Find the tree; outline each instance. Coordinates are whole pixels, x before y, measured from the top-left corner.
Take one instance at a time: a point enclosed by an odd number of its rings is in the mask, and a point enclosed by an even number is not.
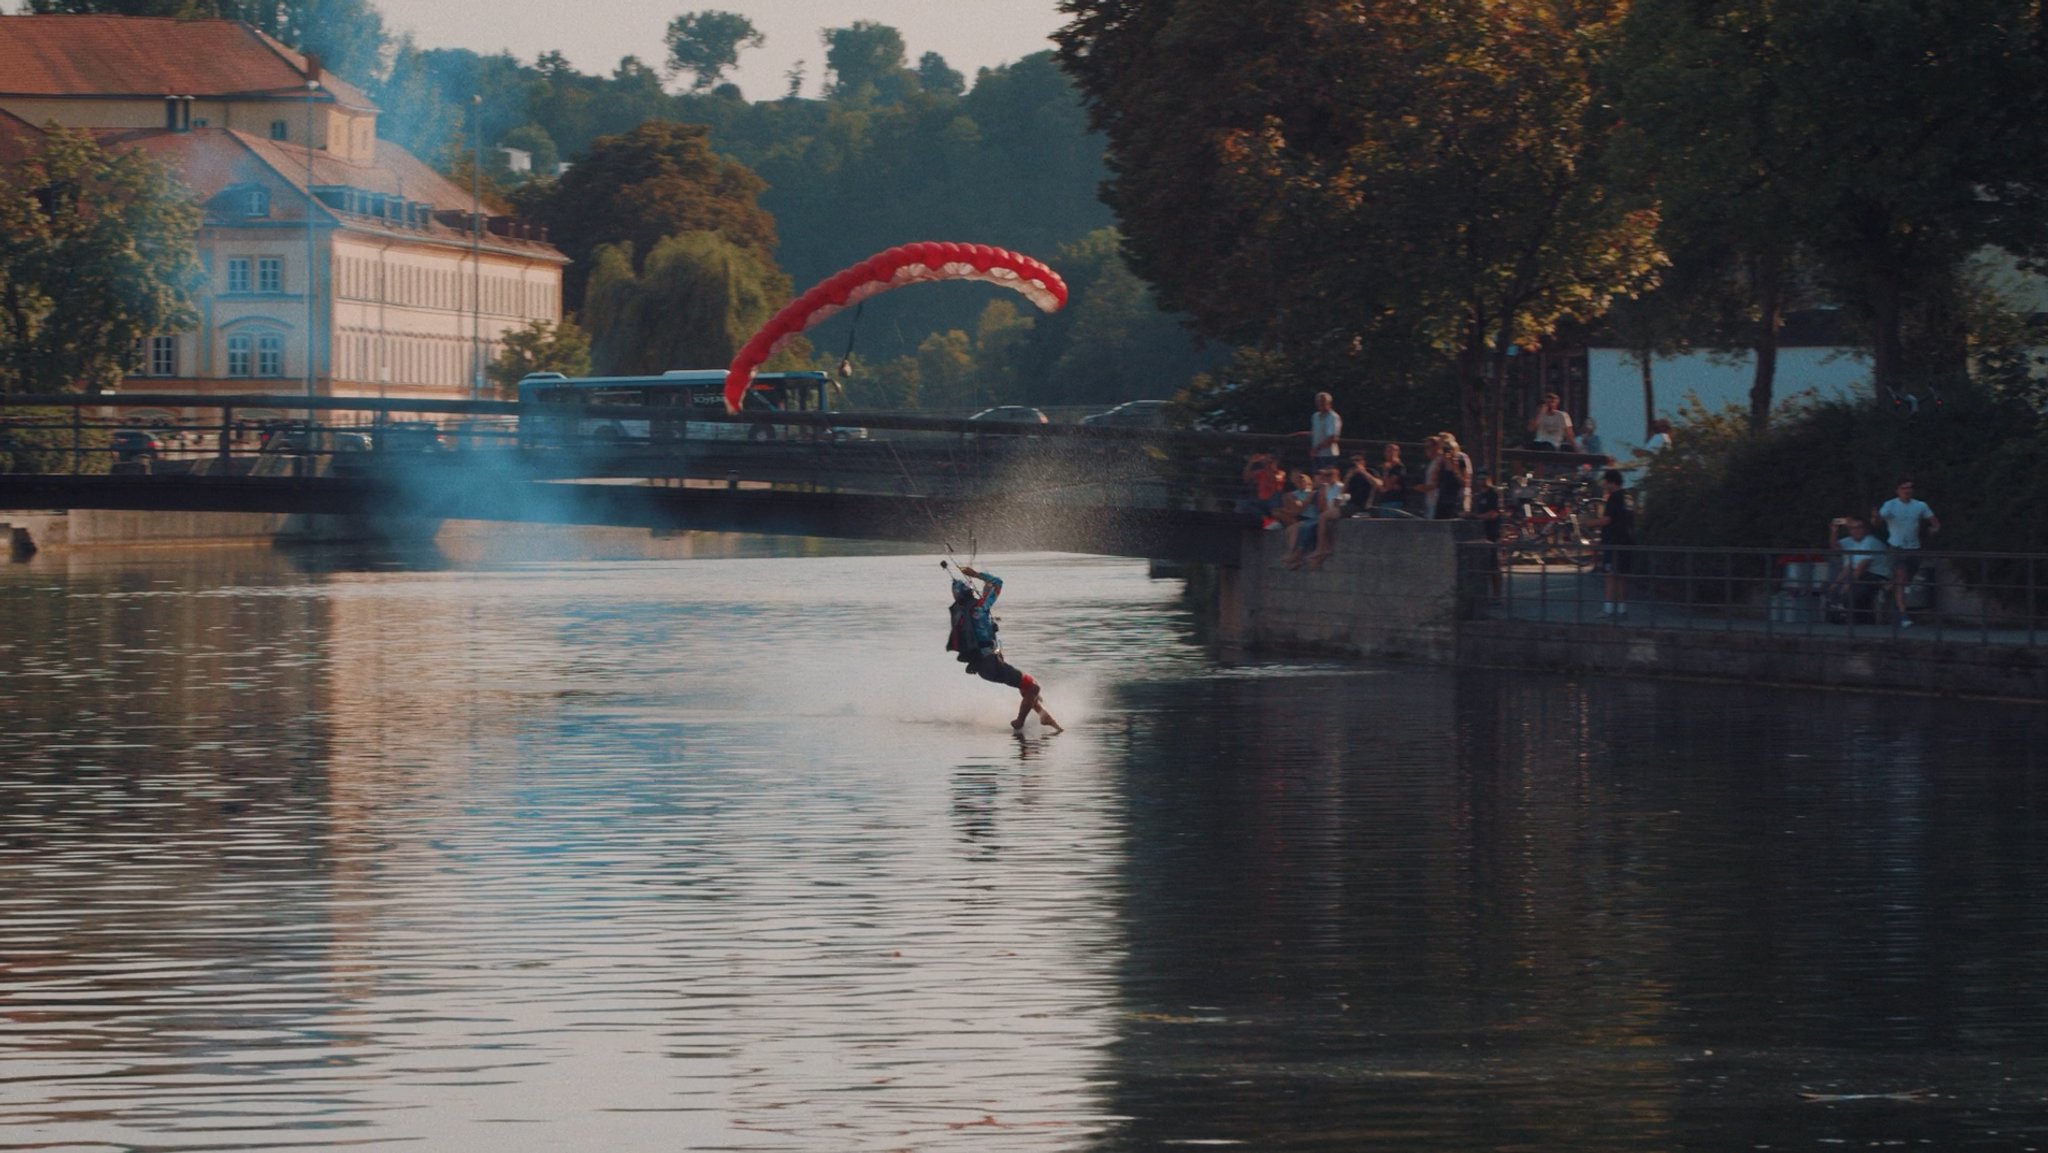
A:
[[[827,69],[834,77],[824,93],[828,99],[851,104],[896,103],[914,89],[916,77],[905,68],[906,50],[901,34],[895,28],[872,21],[855,21],[851,26],[824,30],[822,37],[826,50]]]
[[[1656,270],[1655,210],[1604,181],[1600,162],[1613,121],[1596,96],[1594,77],[1621,1],[1457,0],[1280,0],[1255,6],[1220,0],[1063,0],[1075,20],[1056,37],[1097,127],[1108,135],[1112,176],[1105,196],[1118,215],[1135,269],[1158,289],[1164,306],[1189,313],[1207,335],[1286,351],[1290,360],[1365,371],[1381,362],[1404,365],[1423,349],[1455,369],[1468,439],[1483,444],[1500,436],[1508,349],[1546,339],[1562,323],[1596,317],[1615,298],[1649,286]]]
[[[727,365],[746,341],[790,298],[788,279],[769,261],[717,231],[696,231],[660,239],[646,256],[641,271],[635,273],[630,249],[624,244],[603,245],[596,250],[584,317],[592,338],[591,358],[597,373],[604,375],[654,374],[673,369],[712,368]],[[805,344],[787,355],[808,361],[810,348]]]
[[[553,185],[534,184],[535,194],[514,202],[550,228],[552,241],[574,260],[565,278],[565,296],[571,309],[581,307],[584,279],[597,246],[624,242],[627,252],[649,257],[663,237],[714,231],[766,269],[774,269],[775,220],[757,204],[765,184],[751,170],[712,152],[706,126],[650,121],[621,136],[603,137]]]
[[[503,335],[499,356],[488,368],[489,377],[503,395],[515,396],[518,383],[527,374],[538,372],[558,372],[571,377],[589,375],[591,367],[591,338],[569,317],[557,323],[537,318],[529,321],[521,328]]]
[[[202,214],[193,196],[165,167],[136,151],[105,151],[86,134],[51,126],[40,148],[19,165],[0,172],[0,392],[100,391],[117,383],[138,339],[194,327],[199,319],[194,300],[203,280],[193,249]]]
[[[943,56],[936,52],[926,52],[920,58],[916,73],[921,89],[928,93],[957,96],[965,91],[965,79],[962,73],[950,67]]]
[[[1635,165],[1652,173],[1675,227],[1729,245],[1753,291],[1759,376],[1751,398],[1751,423],[1760,429],[1769,416],[1771,355],[1786,293],[1802,287],[1802,253],[1811,253],[1826,287],[1868,322],[1878,388],[1905,389],[1916,377],[1957,377],[1965,368],[1967,329],[1963,264],[1986,246],[2031,258],[2044,253],[2043,167],[2048,161],[2048,138],[2038,128],[2048,93],[2048,60],[2038,0],[1984,0],[1967,4],[1829,0],[1785,6],[1760,0],[1639,0],[1626,23],[1617,86],[1622,110],[1642,148]]]
[[[668,49],[667,68],[671,75],[686,74],[691,76],[690,91],[705,91],[719,85],[726,71],[736,66],[741,49],[762,47],[766,39],[745,16],[720,9],[681,14],[669,23],[665,38]]]

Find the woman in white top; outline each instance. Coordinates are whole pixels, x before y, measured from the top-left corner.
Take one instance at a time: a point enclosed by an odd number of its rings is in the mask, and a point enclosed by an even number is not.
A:
[[[1635,455],[1647,457],[1652,456],[1671,446],[1672,441],[1670,421],[1661,418],[1651,421],[1650,428],[1652,434],[1643,447],[1635,450]]]
[[[1545,393],[1542,405],[1528,426],[1533,435],[1527,446],[1530,450],[1575,451],[1573,426],[1570,416],[1560,409],[1561,399],[1557,393]]]

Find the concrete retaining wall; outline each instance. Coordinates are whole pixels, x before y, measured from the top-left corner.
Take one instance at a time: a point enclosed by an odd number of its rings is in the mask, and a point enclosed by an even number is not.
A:
[[[1560,624],[1482,619],[1460,611],[1457,542],[1477,535],[1472,525],[1407,521],[1348,521],[1341,523],[1335,555],[1320,569],[1288,570],[1282,562],[1287,546],[1279,532],[1246,533],[1239,567],[1213,573],[1216,641],[1226,655],[1320,655],[1632,676],[1650,676],[2048,701],[2048,649],[2017,644],[1961,644],[1918,635],[1842,637],[1587,623]]]
[[[38,548],[239,542],[271,539],[282,530],[288,517],[280,514],[181,512],[117,510],[74,510],[67,513],[0,512],[0,521],[18,530],[25,530]]]
[[[1764,684],[1847,688],[1993,698],[2048,699],[2048,650],[2015,644],[1956,644],[1917,636],[1856,638],[1611,626],[1607,624],[1565,625],[1528,622],[1467,620],[1460,631],[1460,663],[1480,666],[1735,681]]]
[[[1218,572],[1216,626],[1218,643],[1227,651],[1386,658],[1448,664],[1457,660],[1456,541],[1476,535],[1476,528],[1458,523],[1411,520],[1347,520],[1338,525],[1334,554],[1320,567],[1290,570],[1282,563],[1288,547],[1283,531],[1245,533],[1239,567]]]

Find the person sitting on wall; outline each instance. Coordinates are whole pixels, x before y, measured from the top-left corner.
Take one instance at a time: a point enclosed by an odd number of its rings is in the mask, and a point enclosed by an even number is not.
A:
[[[1544,394],[1540,408],[1527,424],[1533,436],[1525,447],[1532,450],[1563,452],[1576,451],[1576,445],[1571,417],[1560,408],[1561,398],[1555,392]]]
[[[1871,533],[1867,520],[1859,517],[1836,517],[1830,523],[1830,548],[1840,554],[1840,566],[1827,588],[1830,600],[1839,597],[1849,610],[1849,618],[1852,623],[1875,623],[1875,603],[1890,581],[1891,566],[1886,543]]]
[[[1270,526],[1287,481],[1287,473],[1272,453],[1258,452],[1250,456],[1242,473],[1242,477],[1249,487],[1250,496],[1238,500],[1236,511],[1243,514],[1257,514]]]

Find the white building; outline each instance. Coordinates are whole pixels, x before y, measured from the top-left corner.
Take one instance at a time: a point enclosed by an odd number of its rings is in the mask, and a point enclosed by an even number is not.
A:
[[[473,216],[471,196],[405,150],[376,137],[377,107],[362,93],[309,58],[238,22],[87,15],[0,16],[0,135],[12,135],[16,155],[43,125],[89,130],[105,147],[139,149],[167,163],[196,192],[206,212],[197,252],[208,277],[197,330],[156,336],[139,351],[130,388],[149,391],[315,393],[319,395],[457,398],[470,396],[481,366],[496,357],[502,335],[535,319],[560,319],[562,255],[538,233],[507,216]]]

